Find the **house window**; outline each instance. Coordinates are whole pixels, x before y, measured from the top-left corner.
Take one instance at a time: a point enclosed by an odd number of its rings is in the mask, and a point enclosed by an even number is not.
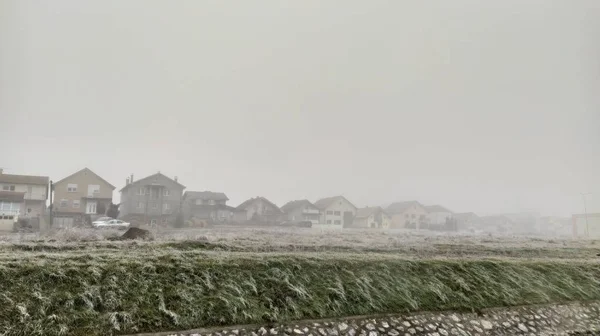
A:
[[[335,211],[334,214],[336,216],[340,216],[341,214],[341,212],[339,211]]]
[[[68,184],[67,189],[68,192],[77,192],[78,185],[76,184]]]
[[[157,223],[156,219],[151,219],[150,224],[152,225],[156,225]]]
[[[332,221],[331,220],[327,220],[327,224],[332,224]]]
[[[68,207],[68,200],[66,199],[61,199],[60,203],[60,207],[64,208]]]
[[[155,203],[154,202],[151,206],[152,209],[157,209],[158,207],[159,206]]]
[[[145,203],[139,202],[137,206],[138,209],[143,209],[144,208],[144,204]]]
[[[73,200],[72,203],[73,208],[77,209],[80,208],[80,201],[78,200]]]
[[[3,185],[3,191],[15,191],[15,185]]]
[[[213,200],[209,200],[209,204],[211,205],[215,205],[215,201]]]
[[[341,220],[335,220],[334,224],[339,224],[337,225],[341,224]]]
[[[166,189],[164,189],[163,194],[163,196],[168,196],[166,197],[170,196],[170,190]]]
[[[196,205],[201,205],[203,204],[203,200],[201,199],[196,199],[195,202]]]
[[[327,215],[333,215],[334,212],[332,211],[327,211]]]
[[[98,185],[88,185],[88,194],[92,195],[100,193],[100,186]]]
[[[164,224],[168,224],[168,217],[167,219],[166,217],[162,219],[162,223]]]
[[[137,195],[144,195],[145,193],[145,188],[143,187],[141,188],[139,188],[137,192]]]
[[[171,204],[166,203],[162,205],[164,206],[163,207],[164,211],[169,211],[171,208]]]

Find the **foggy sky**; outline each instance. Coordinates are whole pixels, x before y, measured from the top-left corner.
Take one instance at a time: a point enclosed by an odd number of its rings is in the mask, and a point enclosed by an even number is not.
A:
[[[120,189],[131,172],[138,179],[158,171],[178,178],[190,190],[225,191],[234,207],[247,198],[262,195],[280,205],[292,199],[311,199],[342,194],[360,207],[415,199],[427,204],[441,204],[457,212],[473,211],[482,214],[535,210],[552,216],[584,212],[580,192],[588,192],[588,210],[600,212],[600,0],[394,1],[207,1],[44,1],[0,0],[0,142],[3,148],[0,163],[7,173],[48,175],[55,181],[87,166]]]

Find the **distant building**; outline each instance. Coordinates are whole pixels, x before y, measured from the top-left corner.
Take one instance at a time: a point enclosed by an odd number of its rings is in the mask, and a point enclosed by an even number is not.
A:
[[[487,216],[481,217],[482,227],[483,231],[495,233],[510,233],[514,232],[515,224],[511,219],[504,215],[494,215],[492,216]]]
[[[320,210],[320,223],[325,224],[340,225],[343,227],[350,227],[352,226],[357,209],[352,203],[342,196],[333,196],[335,197],[322,198],[313,204]]]
[[[297,200],[293,201],[290,201],[280,208],[285,214],[287,221],[309,221],[313,224],[319,224],[320,210],[314,204],[307,200]]]
[[[187,187],[178,182],[177,177],[172,179],[159,172],[134,182],[133,175],[126,180],[126,185],[121,190],[120,217],[129,221],[134,221],[142,224],[159,225],[167,226],[174,224],[177,214],[181,211],[183,190]]]
[[[236,209],[236,214],[234,214],[235,220],[239,222],[248,221],[267,223],[277,223],[283,221],[284,217],[284,214],[278,206],[263,197],[256,197],[247,200],[241,204]]]
[[[453,212],[439,205],[433,205],[429,206],[424,207],[427,213],[426,217],[429,224],[438,225],[445,225],[448,220],[452,219]]]
[[[4,174],[2,169],[0,169],[0,215],[27,217],[37,217],[46,213],[46,203],[49,193],[49,177],[45,176],[18,175],[8,174]]]
[[[466,213],[457,213],[453,214],[453,218],[457,221],[457,229],[460,231],[474,231],[482,229],[482,221],[479,216],[472,212]]]
[[[393,203],[386,208],[386,212],[392,217],[392,228],[411,228],[418,229],[426,227],[427,223],[427,213],[423,205],[416,201],[407,201],[403,202],[399,202]]]
[[[223,192],[199,191],[186,191],[183,196],[183,210],[184,218],[187,220],[193,217],[200,219],[209,220],[213,222],[220,222],[224,223],[233,221],[236,210],[235,208],[227,205],[228,198]]]
[[[356,215],[351,227],[356,228],[382,228],[386,229],[391,226],[392,220],[390,216],[380,207],[368,207],[364,208],[359,208],[356,213]]]
[[[58,226],[69,226],[83,223],[84,215],[104,215],[112,203],[113,192],[115,188],[114,186],[88,168],[84,168],[54,183],[53,188],[54,193],[53,206],[54,216],[53,225]]]
[[[540,215],[535,212],[521,212],[519,213],[509,213],[504,215],[512,221],[513,225],[511,233],[518,234],[538,234],[540,231]]]
[[[572,233],[574,238],[587,238],[600,239],[600,213],[590,213],[586,214],[576,214],[572,215]]]

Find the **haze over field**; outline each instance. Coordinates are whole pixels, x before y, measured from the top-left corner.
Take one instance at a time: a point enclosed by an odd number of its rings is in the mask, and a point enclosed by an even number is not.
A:
[[[457,212],[472,211],[482,214],[536,210],[550,216],[584,212],[580,194],[588,191],[588,212],[600,212],[600,5],[597,0],[559,1],[336,1],[254,1],[230,3],[215,1],[59,1],[45,2],[1,0],[0,5],[0,143],[5,144],[0,165],[6,173],[50,175],[56,181],[86,166],[120,188],[132,171],[139,178],[159,171],[178,178],[191,190],[225,191],[234,206],[251,196],[263,195],[279,205],[293,199],[311,199],[343,194],[359,207],[415,199],[427,204],[441,204]]]

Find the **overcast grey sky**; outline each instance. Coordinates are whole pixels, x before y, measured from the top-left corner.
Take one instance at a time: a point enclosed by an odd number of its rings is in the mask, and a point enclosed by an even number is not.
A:
[[[600,211],[600,0],[579,0],[325,1],[151,1],[147,0],[57,1],[0,0],[0,143],[4,145],[0,165],[8,173],[42,174],[57,180],[87,166],[121,189],[130,172],[138,178],[159,171],[177,177],[191,190],[225,191],[235,206],[248,197],[263,195],[279,205],[293,199],[315,199],[342,193],[359,207],[415,199],[427,204],[439,203],[457,212],[474,211],[483,214],[529,210],[561,216],[583,211],[580,192],[588,192],[589,211]]]

